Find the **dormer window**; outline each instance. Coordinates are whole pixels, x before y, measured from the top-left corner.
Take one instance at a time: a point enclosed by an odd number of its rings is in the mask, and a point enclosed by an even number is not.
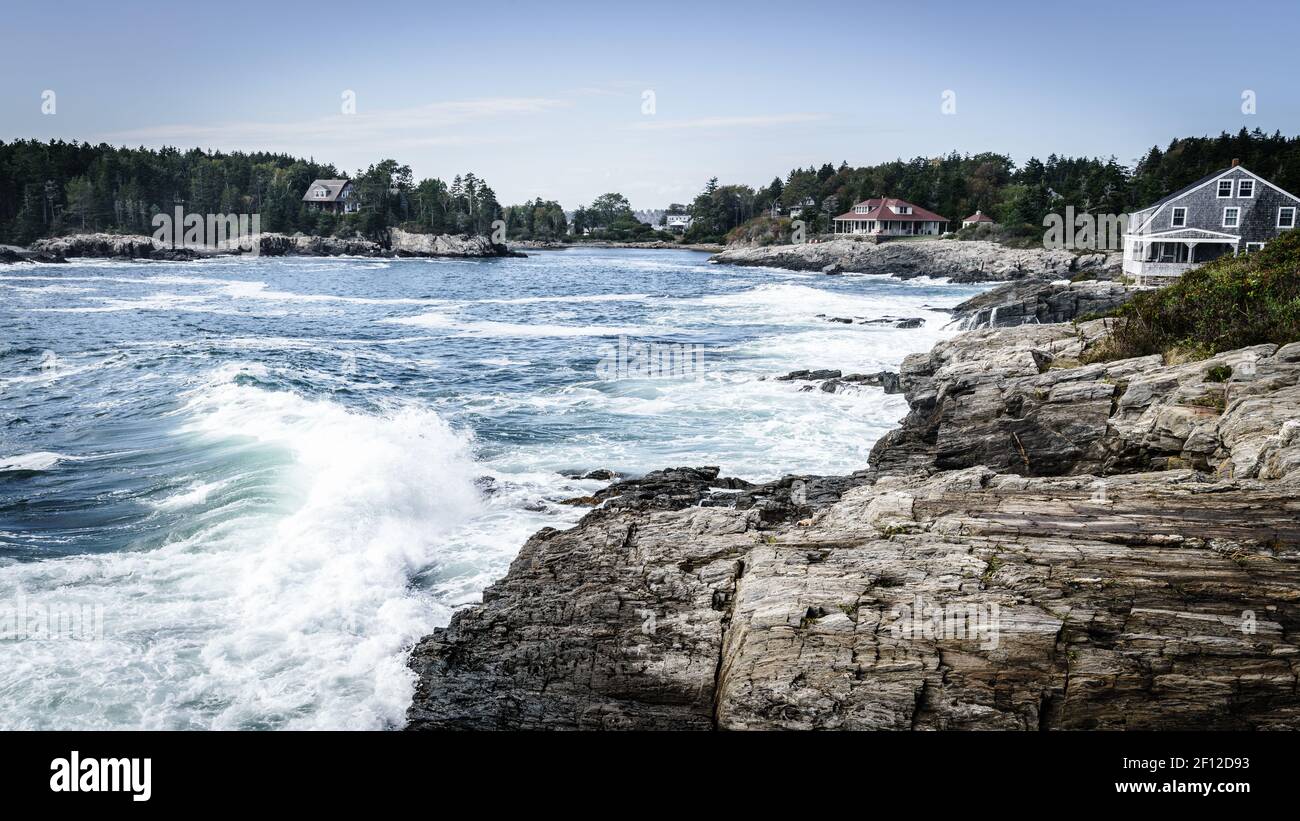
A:
[[[902,205],[894,207],[895,213],[900,214],[911,214],[912,210],[910,206]]]
[[[854,207],[854,212],[858,214],[864,214],[868,213],[869,209],[867,206],[860,205]]]
[[[1238,183],[1237,197],[1242,198],[1253,198],[1255,187],[1255,181],[1251,179],[1241,179]]]
[[[1233,194],[1234,181],[1230,179],[1223,179],[1218,182],[1218,198],[1231,198]]]

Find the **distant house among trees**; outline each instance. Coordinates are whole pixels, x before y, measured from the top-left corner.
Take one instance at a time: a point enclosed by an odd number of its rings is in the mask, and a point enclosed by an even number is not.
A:
[[[849,211],[834,218],[834,234],[866,234],[881,236],[937,235],[946,232],[948,219],[904,200],[893,198],[877,198],[860,201]]]
[[[816,204],[815,200],[811,197],[805,197],[791,204],[789,208],[788,213],[791,218],[797,218],[803,215],[804,210],[813,208]]]
[[[972,226],[982,224],[994,225],[997,223],[992,218],[985,214],[979,209],[975,213],[962,220],[962,228],[966,228]]]
[[[318,179],[311,184],[302,198],[309,208],[336,213],[353,213],[359,211],[359,202],[356,196],[353,184],[350,180],[332,179]]]
[[[1263,248],[1266,243],[1297,226],[1300,199],[1250,171],[1234,160],[1230,167],[1213,173],[1130,215],[1124,242],[1123,272],[1144,285],[1160,285],[1200,265],[1226,255],[1252,252]]]
[[[664,223],[667,230],[679,233],[683,233],[690,228],[693,221],[689,214],[667,214],[664,218]]]

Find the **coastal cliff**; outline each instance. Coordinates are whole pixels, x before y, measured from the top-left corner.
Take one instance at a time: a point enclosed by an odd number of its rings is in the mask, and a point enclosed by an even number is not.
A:
[[[1254,346],[1191,363],[1166,365],[1159,355],[1081,365],[1109,332],[1107,321],[970,331],[905,360],[899,378],[911,410],[901,427],[877,443],[868,469],[848,477],[793,477],[763,486],[718,477],[716,469],[678,469],[612,485],[592,501],[602,503],[571,530],[541,530],[526,543],[504,578],[415,648],[410,659],[417,681],[409,728],[902,729],[1300,729],[1300,421],[1300,344]]]
[[[1064,250],[1008,248],[993,242],[929,239],[899,239],[876,243],[853,239],[836,239],[823,242],[759,247],[740,247],[730,248],[712,257],[710,262],[747,266],[762,266],[804,271],[890,275],[903,279],[921,276],[945,276],[958,283],[1029,279],[1056,279],[1080,273],[1105,271],[1118,265],[1118,255],[1100,253],[1080,255]]]

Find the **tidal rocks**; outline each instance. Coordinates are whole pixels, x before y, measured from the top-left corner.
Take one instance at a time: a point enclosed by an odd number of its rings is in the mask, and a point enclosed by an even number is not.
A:
[[[390,230],[389,250],[399,256],[436,257],[498,257],[502,256],[525,257],[525,253],[513,251],[501,244],[493,244],[488,237],[474,235],[420,234],[412,233],[395,228]]]
[[[95,257],[107,257],[137,259],[153,259],[155,251],[166,249],[165,244],[143,235],[123,235],[100,233],[90,233],[40,239],[33,242],[30,249],[33,253],[62,258]]]
[[[1042,249],[1013,249],[990,242],[941,239],[874,243],[849,239],[836,239],[823,242],[773,246],[730,248],[711,258],[714,263],[773,267],[803,271],[824,271],[829,267],[847,273],[890,275],[901,278],[921,276],[949,277],[955,282],[977,282],[1039,278],[1063,278],[1082,271],[1101,271],[1118,264],[1118,255],[1096,254],[1077,256],[1070,251]]]
[[[350,238],[296,234],[261,233],[250,238],[249,242],[257,242],[258,254],[268,256],[352,256],[375,257],[407,256],[424,257],[479,257],[524,256],[481,236],[416,234],[393,228],[384,244],[358,237]],[[27,258],[41,257],[40,261],[51,261],[55,258],[96,257],[184,261],[240,253],[237,243],[229,242],[220,248],[194,247],[173,247],[150,236],[96,233],[41,239],[33,243]]]
[[[1279,729],[1300,727],[1300,698],[1295,691],[1300,587],[1300,501],[1280,486],[1254,480],[1214,481],[1189,471],[1121,477],[1100,498],[1091,477],[1022,478],[976,468],[927,478],[891,478],[849,489],[838,502],[801,521],[765,524],[759,511],[709,507],[615,512],[566,531],[543,530],[527,542],[506,577],[485,592],[483,605],[458,612],[449,626],[424,639],[411,654],[418,687],[408,716],[411,729]]]
[[[416,691],[408,716],[412,729],[477,728],[840,729],[1300,729],[1300,421],[1300,343],[1242,349],[1199,362],[1165,366],[1157,356],[1081,366],[1078,359],[1107,332],[1105,321],[968,332],[904,361],[900,379],[912,410],[902,428],[876,444],[871,469],[845,477],[792,477],[761,485],[719,478],[717,468],[676,468],[610,486],[601,506],[568,531],[545,529],[530,539],[503,579],[413,650]]]
[[[840,369],[819,369],[815,370],[798,370],[790,372],[782,376],[776,377],[777,381],[792,381],[796,380],[815,381],[840,377],[842,373]]]
[[[1277,350],[1267,345],[1227,352],[1203,361],[1167,367],[1157,355],[1082,366],[1077,358],[1105,334],[1106,321],[1096,320],[1077,325],[1048,325],[968,332],[905,359],[899,376],[911,409],[901,426],[884,437],[872,448],[871,465],[884,473],[931,472],[983,465],[1002,471],[1036,476],[1093,473],[1100,475],[1187,467],[1228,476],[1300,480],[1290,467],[1300,456],[1300,445],[1286,421],[1300,418],[1300,363],[1293,360],[1300,343]]]
[[[798,370],[776,377],[776,381],[801,381],[820,382],[820,389],[825,392],[835,393],[843,384],[863,385],[882,388],[886,394],[898,393],[902,391],[898,374],[888,371],[882,371],[870,374],[856,373],[845,375],[839,369],[822,369],[818,370]],[[813,386],[806,386],[801,390],[811,390]]]
[[[1089,280],[1076,282],[1061,280],[1050,282],[1013,282],[993,288],[958,305],[952,312],[963,328],[1010,327],[1031,323],[1061,323],[1109,311],[1129,301],[1140,289],[1114,282]]]

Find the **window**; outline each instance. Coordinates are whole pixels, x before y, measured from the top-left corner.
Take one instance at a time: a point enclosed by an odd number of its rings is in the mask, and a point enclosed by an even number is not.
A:
[[[1224,209],[1222,227],[1229,228],[1235,228],[1239,226],[1240,209],[1236,207],[1228,207]]]
[[[1283,207],[1279,209],[1277,227],[1289,229],[1295,227],[1296,221],[1296,207]]]
[[[1176,207],[1171,210],[1171,217],[1170,228],[1182,228],[1186,226],[1187,207]]]
[[[1261,242],[1247,242],[1246,245],[1246,253],[1251,253],[1262,249],[1265,243]]]
[[[1251,179],[1242,179],[1238,181],[1238,187],[1237,196],[1240,198],[1253,198],[1255,185],[1255,181]]]
[[[1218,181],[1218,192],[1217,196],[1220,198],[1231,198],[1233,195],[1233,191],[1234,181],[1230,179],[1224,179]]]

